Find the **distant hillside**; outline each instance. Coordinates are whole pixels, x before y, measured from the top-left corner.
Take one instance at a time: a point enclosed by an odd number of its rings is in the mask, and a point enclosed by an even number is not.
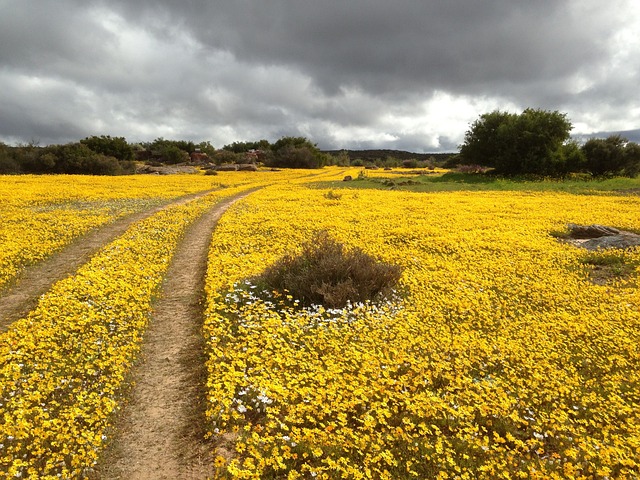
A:
[[[579,134],[573,135],[573,138],[579,142],[579,143],[583,143],[592,138],[599,138],[603,139],[608,137],[612,135],[619,135],[628,140],[636,143],[640,143],[640,129],[634,129],[636,130],[614,131],[606,131],[596,132],[588,134]]]
[[[415,159],[418,160],[426,160],[432,157],[439,163],[447,160],[451,156],[456,154],[454,153],[416,153],[405,151],[384,149],[374,150],[343,150],[328,150],[322,152],[335,155],[345,151],[348,155],[350,160],[360,159],[366,161],[384,160],[388,157],[392,157],[401,160]]]

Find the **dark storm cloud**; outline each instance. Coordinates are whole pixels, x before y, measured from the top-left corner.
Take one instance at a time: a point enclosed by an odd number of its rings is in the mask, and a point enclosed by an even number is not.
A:
[[[158,137],[208,139],[218,145],[232,141],[305,134],[325,148],[355,147],[402,148],[417,150],[450,150],[459,144],[470,121],[495,108],[517,110],[529,107],[563,110],[583,132],[637,129],[640,113],[637,97],[639,44],[635,31],[640,25],[633,1],[539,1],[384,0],[238,0],[231,2],[203,0],[162,0],[156,1],[0,0],[0,141],[38,137],[47,142],[67,141],[91,134],[118,134],[137,141]]]
[[[453,0],[430,1],[418,0],[401,0],[394,2],[383,0],[326,0],[318,2],[292,0],[212,2],[202,0],[189,2],[178,1],[152,2],[145,9],[143,3],[135,2],[135,7],[124,7],[141,19],[163,7],[164,14],[180,20],[203,44],[232,51],[240,60],[288,65],[308,73],[321,87],[333,92],[341,85],[356,85],[378,94],[399,94],[406,88],[413,90],[440,88],[468,93],[502,93],[523,82],[528,84],[562,78],[578,70],[586,63],[597,61],[607,53],[606,37],[612,33],[613,18],[593,13],[570,2],[493,0],[480,2]]]

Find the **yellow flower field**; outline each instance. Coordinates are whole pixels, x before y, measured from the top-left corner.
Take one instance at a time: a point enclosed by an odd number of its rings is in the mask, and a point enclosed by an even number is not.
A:
[[[613,253],[632,269],[629,275],[599,285],[591,280],[587,252],[557,241],[551,234],[565,230],[567,223],[602,224],[637,230],[640,226],[640,196],[576,195],[547,192],[481,192],[415,193],[369,190],[322,190],[298,184],[278,184],[255,193],[226,212],[215,231],[210,252],[207,285],[208,298],[205,334],[208,344],[208,415],[211,436],[235,441],[235,452],[219,469],[221,478],[418,478],[638,478],[640,474],[640,250]],[[354,305],[341,310],[295,308],[294,299],[256,292],[249,280],[286,253],[294,253],[319,230],[327,230],[338,240],[405,268],[397,298],[380,305]]]
[[[137,354],[151,309],[151,303],[184,230],[195,218],[221,200],[246,190],[276,182],[302,182],[304,178],[336,179],[340,172],[329,169],[325,171],[223,173],[215,177],[199,176],[125,177],[3,177],[1,186],[4,242],[2,246],[7,263],[17,268],[41,258],[95,226],[120,216],[184,194],[214,189],[211,193],[186,205],[170,207],[130,227],[124,235],[104,248],[74,276],[55,284],[26,318],[14,322],[0,337],[0,472],[11,478],[81,478],[96,461],[104,445],[106,432],[121,401],[123,380]]]
[[[45,258],[94,228],[135,212],[147,209],[181,196],[203,191],[252,184],[258,185],[286,179],[290,181],[320,175],[320,178],[334,178],[336,174],[334,168],[323,171],[275,172],[252,172],[248,174],[233,172],[221,172],[216,176],[192,175],[97,177],[78,175],[37,176],[32,175],[16,176],[0,176],[0,292],[22,268]]]
[[[151,308],[151,303],[177,244],[187,226],[205,210],[221,199],[242,191],[246,187],[231,187],[213,193],[182,206],[171,207],[133,226],[121,237],[106,247],[72,277],[57,283],[40,301],[36,309],[25,318],[12,324],[9,330],[0,336],[0,472],[6,472],[7,478],[81,478],[85,470],[94,464],[104,443],[104,435],[120,400],[120,386],[137,353]]]
[[[189,193],[215,190],[197,201],[170,208],[131,226],[125,235],[105,247],[74,276],[54,285],[31,313],[0,335],[0,478],[82,478],[100,456],[108,429],[122,400],[124,378],[137,355],[155,294],[183,232],[196,217],[220,200],[250,188],[263,187],[229,209],[221,219],[212,239],[209,260],[205,329],[208,357],[208,429],[213,441],[223,445],[214,462],[220,478],[586,478],[637,478],[640,474],[640,250],[589,253],[559,241],[552,235],[565,231],[567,223],[596,223],[640,231],[640,196],[593,193],[586,195],[533,191],[417,193],[362,189],[320,188],[314,183],[357,177],[361,168],[333,168],[311,171],[222,172],[219,176],[105,177],[0,177],[0,290],[19,268],[42,258],[100,224]],[[380,304],[353,304],[344,309],[300,308],[292,296],[257,291],[250,279],[285,255],[299,252],[302,244],[324,229],[342,243],[404,268],[395,297]],[[610,260],[619,271],[591,274]]]
[[[144,176],[128,177],[90,177],[78,176],[0,176],[0,277],[0,290],[25,266],[43,259],[93,228],[110,222],[118,218],[156,205],[176,197],[214,188],[218,183],[210,177],[175,175],[168,177]]]

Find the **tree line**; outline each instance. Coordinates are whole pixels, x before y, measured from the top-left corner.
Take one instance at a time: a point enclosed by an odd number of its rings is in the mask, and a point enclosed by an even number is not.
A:
[[[182,163],[206,163],[218,165],[232,163],[260,163],[268,167],[281,168],[319,168],[325,165],[335,163],[334,157],[321,152],[315,144],[303,137],[283,137],[272,144],[265,139],[254,142],[235,142],[218,149],[214,148],[209,141],[196,143],[189,141],[158,138],[151,142],[129,144],[124,137],[102,136],[88,137],[78,142],[41,147],[33,143],[11,147],[0,142],[0,174],[28,173],[37,174],[79,174],[114,175],[135,173],[136,161],[157,165],[170,165]]]
[[[455,160],[458,164],[479,165],[492,168],[494,173],[505,175],[535,175],[555,177],[562,177],[572,173],[582,173],[594,176],[619,176],[636,177],[640,172],[640,145],[618,135],[612,135],[606,138],[591,138],[582,145],[570,139],[571,123],[563,113],[536,109],[526,109],[520,114],[504,112],[498,110],[481,115],[471,126],[465,135],[459,154]]]
[[[504,175],[531,175],[561,177],[575,173],[597,176],[621,176],[634,177],[640,174],[640,145],[615,134],[606,138],[593,138],[580,145],[569,136],[573,125],[562,112],[527,108],[520,114],[498,111],[482,114],[470,127],[466,133],[458,154],[447,160],[445,166],[475,167],[471,171],[482,171],[488,168],[492,173]],[[217,165],[233,163],[259,163],[271,168],[320,168],[326,165],[368,165],[359,159],[352,159],[346,150],[330,153],[320,151],[316,145],[304,137],[283,137],[273,143],[263,139],[252,142],[235,142],[216,150],[210,143],[158,138],[151,142],[131,144],[123,137],[101,136],[88,137],[78,142],[42,147],[32,144],[11,147],[0,143],[0,174],[22,173],[81,174],[111,175],[135,173],[136,161],[153,164],[208,163]],[[408,166],[408,160],[394,162],[391,157],[380,161],[386,166]],[[425,162],[434,165],[435,159]]]

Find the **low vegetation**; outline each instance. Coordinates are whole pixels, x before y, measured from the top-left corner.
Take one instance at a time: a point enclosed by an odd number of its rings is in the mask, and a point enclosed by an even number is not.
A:
[[[640,195],[640,178],[594,178],[590,176],[573,176],[563,179],[546,178],[537,176],[502,176],[439,170],[435,174],[419,171],[409,174],[403,170],[394,169],[393,171],[361,171],[361,175],[356,175],[354,181],[349,182],[339,181],[317,183],[318,188],[330,188],[334,192],[329,195],[341,195],[345,190],[366,189],[393,190],[419,192],[476,191],[551,191],[585,195],[605,194],[626,195]]]
[[[589,274],[591,279],[598,284],[607,284],[617,282],[629,282],[632,284],[638,281],[637,274],[640,268],[640,259],[632,252],[616,249],[589,252],[580,261],[585,265],[590,267]]]
[[[251,282],[262,290],[278,292],[281,296],[290,295],[304,306],[321,305],[327,308],[343,308],[351,303],[361,303],[378,300],[391,293],[400,278],[402,268],[385,262],[380,262],[357,247],[347,249],[345,245],[331,238],[327,231],[318,232],[309,242],[303,244],[301,253],[296,256],[287,255],[268,268]]]

